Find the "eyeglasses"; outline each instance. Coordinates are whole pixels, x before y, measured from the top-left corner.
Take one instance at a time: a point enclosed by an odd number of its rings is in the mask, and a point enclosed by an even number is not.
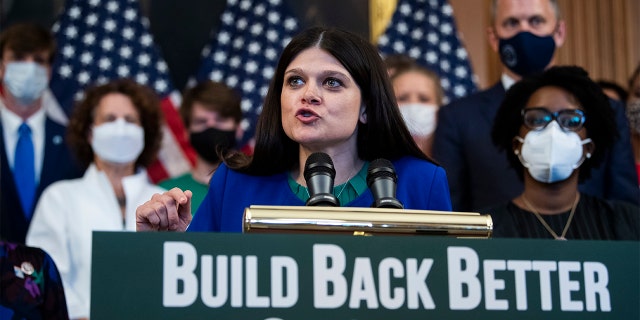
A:
[[[583,127],[585,120],[585,116],[583,110],[573,109],[566,109],[555,112],[551,112],[545,108],[541,107],[530,108],[522,109],[521,114],[523,118],[524,125],[530,129],[535,130],[543,130],[551,121],[556,120],[559,125],[563,130],[570,131],[578,131]]]

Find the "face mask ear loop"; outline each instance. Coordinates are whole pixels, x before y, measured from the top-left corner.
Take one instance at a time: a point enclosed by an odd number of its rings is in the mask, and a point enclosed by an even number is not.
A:
[[[584,162],[586,159],[591,158],[591,153],[587,152],[585,155],[584,152],[581,158],[572,168],[575,169],[579,168]],[[592,142],[593,141],[589,138],[588,138],[581,141],[581,145],[584,145]]]
[[[517,156],[521,163],[525,168],[529,168],[530,166],[530,165],[522,156],[522,154],[518,148],[514,148],[513,152]],[[517,136],[513,139],[515,140],[521,143],[521,147],[523,143],[524,145],[524,139],[518,136]]]

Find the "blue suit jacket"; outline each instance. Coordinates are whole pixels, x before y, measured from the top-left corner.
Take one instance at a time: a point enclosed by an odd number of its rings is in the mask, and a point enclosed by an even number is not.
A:
[[[304,201],[300,200],[291,190],[288,183],[288,173],[284,172],[268,176],[256,176],[244,174],[230,169],[222,163],[214,174],[210,182],[209,190],[188,228],[188,231],[205,232],[211,231],[222,232],[243,232],[243,216],[245,208],[255,205],[305,206]],[[443,168],[432,163],[416,158],[406,156],[393,161],[398,178],[396,198],[408,209],[451,211],[451,205],[446,176]],[[346,207],[370,207],[374,200],[372,192],[368,189],[351,202],[342,205]]]
[[[434,158],[445,168],[449,181],[453,209],[457,211],[475,211],[507,201],[519,195],[523,190],[523,183],[518,177],[515,169],[510,166],[504,151],[500,152],[491,139],[493,120],[505,95],[505,90],[500,82],[488,89],[460,99],[440,108],[433,149]],[[619,103],[612,103],[620,137],[615,143],[603,162],[599,167],[592,170],[591,177],[579,185],[581,192],[609,199],[617,199],[639,204],[640,196],[631,148],[629,129],[623,106]]]
[[[35,208],[35,203],[45,188],[55,181],[80,177],[83,171],[72,156],[65,140],[65,127],[48,118],[45,122],[45,143],[43,164],[39,184],[36,191],[36,197],[31,214]],[[0,121],[0,228],[0,239],[20,243],[24,243],[29,224],[19,200],[12,170],[8,164],[2,125]]]

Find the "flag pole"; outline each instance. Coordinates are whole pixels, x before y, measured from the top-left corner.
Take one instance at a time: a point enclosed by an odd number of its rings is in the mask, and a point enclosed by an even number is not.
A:
[[[397,0],[369,0],[369,27],[370,41],[375,44],[378,40],[378,37],[383,34],[391,19],[396,8],[397,4]]]

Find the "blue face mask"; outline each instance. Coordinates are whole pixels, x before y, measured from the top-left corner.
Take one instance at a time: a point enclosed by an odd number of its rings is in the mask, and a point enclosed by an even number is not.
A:
[[[521,76],[527,76],[544,70],[549,64],[556,48],[552,33],[551,35],[541,37],[525,31],[521,32],[510,38],[499,40],[499,51],[501,60],[505,66],[515,73]]]

